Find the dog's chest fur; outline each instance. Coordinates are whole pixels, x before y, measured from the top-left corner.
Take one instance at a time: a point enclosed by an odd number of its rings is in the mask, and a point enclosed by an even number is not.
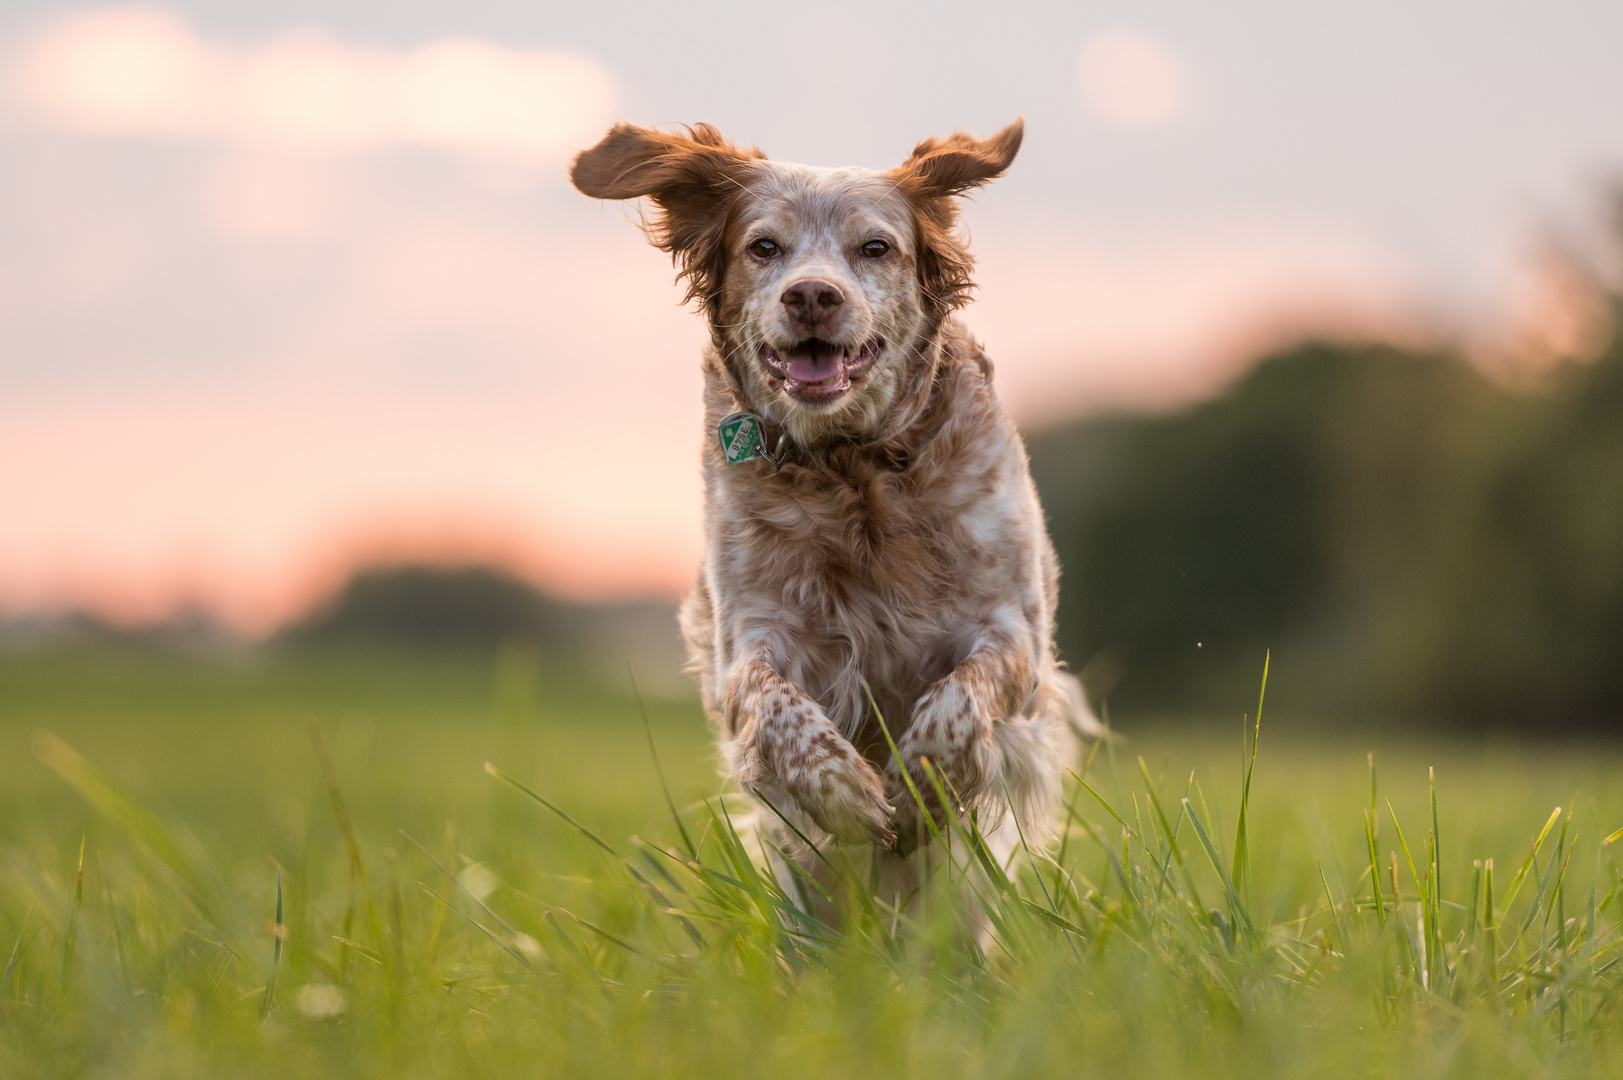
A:
[[[943,337],[942,358],[919,415],[901,434],[881,442],[845,442],[793,453],[780,471],[763,461],[730,466],[712,441],[705,451],[707,560],[682,617],[694,664],[710,702],[732,659],[765,641],[778,672],[804,689],[869,760],[884,761],[884,743],[861,685],[866,679],[893,735],[901,734],[921,693],[962,661],[989,620],[1006,611],[1033,628],[1046,627],[1051,617],[1054,587],[1053,563],[1018,437],[991,392],[987,366],[969,337],[952,325]],[[707,429],[737,407],[714,356],[707,364]]]

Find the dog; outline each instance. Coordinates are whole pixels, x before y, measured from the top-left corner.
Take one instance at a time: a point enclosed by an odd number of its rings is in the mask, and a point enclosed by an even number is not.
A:
[[[955,314],[970,296],[972,259],[958,228],[959,199],[1007,171],[1023,139],[1018,120],[984,141],[963,133],[921,141],[901,165],[888,171],[787,165],[731,143],[707,123],[672,132],[620,123],[572,162],[571,180],[585,196],[613,200],[648,199],[643,225],[652,243],[671,255],[688,292],[708,320],[711,340],[703,361],[706,556],[679,618],[706,711],[718,727],[726,771],[813,843],[872,844],[887,861],[906,860],[930,834],[922,815],[973,814],[1004,855],[1013,850],[1008,810],[1028,837],[1052,833],[1064,765],[1080,737],[1099,734],[1077,682],[1058,662],[1053,636],[1059,571],[1020,436],[994,393],[992,364]]]

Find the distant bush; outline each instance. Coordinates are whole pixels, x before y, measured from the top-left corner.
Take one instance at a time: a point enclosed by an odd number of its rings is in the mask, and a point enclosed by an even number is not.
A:
[[[345,646],[417,650],[490,651],[509,641],[535,648],[546,654],[568,656],[607,665],[622,673],[630,661],[645,684],[663,692],[687,684],[679,672],[684,657],[672,602],[655,600],[586,605],[557,600],[510,574],[494,568],[410,565],[361,569],[332,598],[278,636],[277,645],[291,648]]]
[[[335,596],[287,632],[289,639],[305,641],[355,640],[421,647],[453,645],[491,646],[518,636],[537,641],[567,640],[578,629],[582,614],[578,609],[553,601],[528,584],[500,571],[482,567],[405,566],[362,570],[353,576]]]
[[[1173,415],[1104,417],[1037,433],[1028,440],[1032,462],[1064,570],[1059,622],[1062,651],[1119,713],[1229,709],[1256,677],[1265,648],[1275,651],[1276,701],[1303,712],[1462,724],[1623,730],[1623,340],[1616,339],[1597,363],[1571,367],[1540,392],[1515,392],[1496,385],[1455,356],[1410,354],[1386,347],[1307,345],[1266,360],[1219,399]]]

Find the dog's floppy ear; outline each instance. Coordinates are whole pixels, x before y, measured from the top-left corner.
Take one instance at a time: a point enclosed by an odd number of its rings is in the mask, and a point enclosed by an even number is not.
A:
[[[928,138],[920,142],[900,168],[895,171],[917,197],[931,198],[958,195],[981,186],[1003,174],[1014,160],[1023,139],[1024,120],[1019,118],[986,140],[979,140],[962,131],[943,139]]]
[[[688,286],[687,299],[701,299],[709,309],[714,303],[725,267],[725,234],[729,213],[743,187],[743,178],[764,155],[756,148],[741,149],[728,142],[715,127],[701,122],[676,134],[624,123],[615,126],[596,146],[577,155],[569,175],[577,189],[590,197],[621,200],[648,196],[659,209],[645,227],[651,242],[671,254]]]
[[[678,189],[711,187],[723,182],[750,162],[765,156],[753,147],[743,151],[726,141],[715,127],[701,122],[676,134],[624,123],[614,126],[596,146],[579,154],[571,167],[571,180],[582,193],[595,198],[622,199],[651,196],[658,200]]]
[[[962,237],[956,231],[958,209],[955,197],[984,185],[1007,170],[1022,143],[1024,120],[1020,118],[984,141],[961,131],[943,139],[929,138],[919,143],[905,162],[888,174],[912,204],[918,244],[917,275],[926,302],[939,317],[964,304],[973,288],[973,260]]]

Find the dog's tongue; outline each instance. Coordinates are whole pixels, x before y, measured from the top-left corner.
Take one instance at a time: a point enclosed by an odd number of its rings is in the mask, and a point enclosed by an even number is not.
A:
[[[826,343],[816,342],[805,345],[790,355],[787,371],[790,378],[801,383],[820,383],[836,377],[842,369],[843,352]]]

